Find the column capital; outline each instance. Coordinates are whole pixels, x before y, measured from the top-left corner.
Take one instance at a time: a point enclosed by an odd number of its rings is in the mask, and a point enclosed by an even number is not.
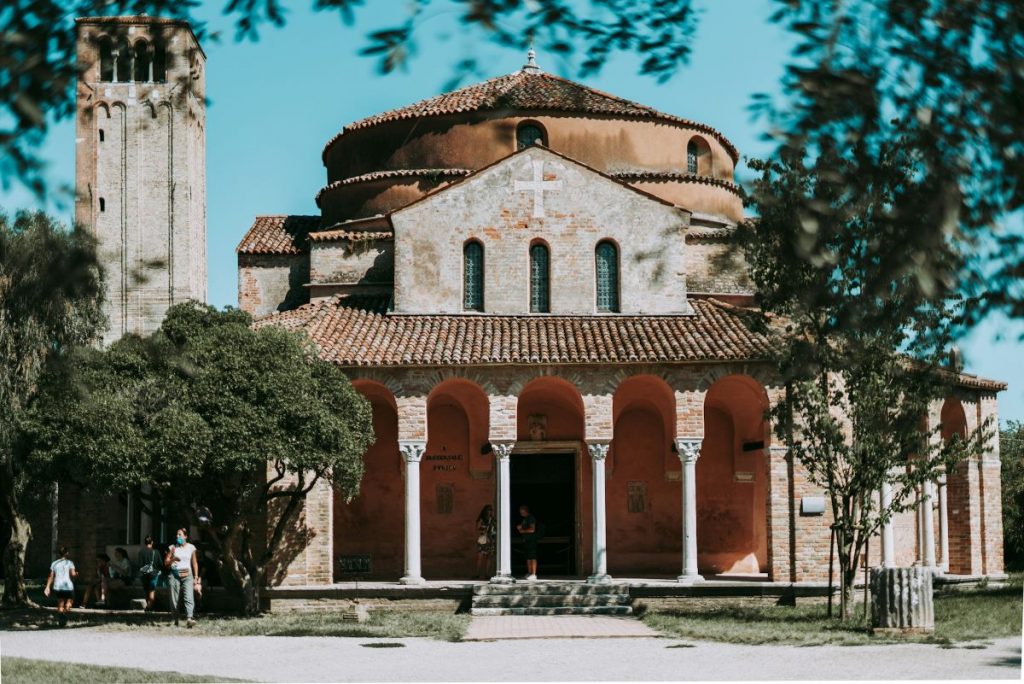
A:
[[[418,463],[421,461],[425,451],[426,442],[422,440],[401,440],[399,443],[399,451],[406,463]]]
[[[515,441],[491,441],[492,452],[499,461],[506,461],[510,459],[511,454],[515,447],[516,443]]]
[[[702,444],[703,438],[695,438],[687,437],[685,438],[676,438],[675,443],[677,450],[677,454],[681,462],[685,464],[690,463],[695,463],[699,457]]]
[[[587,446],[591,457],[595,461],[605,461],[607,457],[610,447],[610,440],[597,440],[588,442]]]

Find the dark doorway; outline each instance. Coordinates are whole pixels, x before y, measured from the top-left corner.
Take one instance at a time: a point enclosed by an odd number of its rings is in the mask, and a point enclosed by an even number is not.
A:
[[[531,514],[535,516],[543,536],[539,541],[538,554],[538,574],[547,577],[576,576],[576,512],[575,489],[575,453],[557,453],[552,454],[522,454],[512,456],[510,481],[512,512],[512,570],[514,575],[524,575],[526,567],[522,547],[522,538],[514,528],[520,521],[519,508],[523,503],[529,506]]]

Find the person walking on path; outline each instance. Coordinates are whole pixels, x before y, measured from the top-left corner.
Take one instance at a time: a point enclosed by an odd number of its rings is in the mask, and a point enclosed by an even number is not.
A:
[[[162,565],[159,553],[155,550],[152,536],[147,535],[144,540],[144,546],[139,550],[137,559],[139,570],[140,579],[146,595],[146,611],[153,611],[155,601],[156,587]]]
[[[475,578],[486,579],[490,571],[490,562],[495,550],[496,528],[496,521],[492,504],[487,504],[483,508],[476,522],[477,538],[477,565]]]
[[[516,527],[523,539],[523,549],[526,560],[527,570],[526,580],[533,581],[537,580],[538,531],[536,518],[530,512],[528,505],[524,504],[520,506],[521,521]]]
[[[44,591],[44,596],[48,597],[52,594],[57,599],[58,619],[61,626],[66,626],[68,618],[72,608],[74,599],[74,585],[73,581],[78,575],[75,565],[69,558],[69,552],[66,546],[61,546],[59,550],[59,558],[52,563]]]
[[[196,623],[193,616],[195,603],[195,581],[198,576],[198,562],[195,546],[188,542],[186,529],[177,529],[175,543],[169,547],[164,559],[164,564],[170,571],[169,581],[171,606],[174,617],[174,624],[178,626],[180,614],[179,605],[184,602],[187,627],[191,629]]]

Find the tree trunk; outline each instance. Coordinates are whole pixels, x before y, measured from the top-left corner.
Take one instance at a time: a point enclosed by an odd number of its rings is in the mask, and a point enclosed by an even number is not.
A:
[[[261,611],[261,592],[265,579],[265,569],[259,566],[255,567],[248,567],[238,559],[230,548],[226,548],[220,559],[221,563],[221,576],[225,586],[240,602],[243,615],[258,615]]]
[[[843,582],[842,613],[841,618],[844,622],[850,620],[852,613],[852,608],[855,595],[854,582],[856,574],[856,569],[844,567],[842,570],[843,578]]]
[[[24,607],[34,605],[28,598],[25,588],[24,571],[26,551],[28,544],[31,539],[31,527],[27,519],[15,512],[12,516],[12,507],[7,506],[6,516],[10,533],[10,539],[4,551],[3,559],[5,575],[2,604],[4,608]]]

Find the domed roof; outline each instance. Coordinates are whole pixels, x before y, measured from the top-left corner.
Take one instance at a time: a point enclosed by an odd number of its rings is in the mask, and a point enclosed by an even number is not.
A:
[[[475,84],[403,107],[371,116],[348,125],[325,145],[324,153],[345,133],[383,123],[411,119],[480,111],[563,111],[664,121],[679,124],[711,135],[719,140],[735,162],[739,157],[738,150],[717,130],[707,125],[660,112],[650,107],[624,99],[542,71],[535,66],[529,65],[519,71]]]

